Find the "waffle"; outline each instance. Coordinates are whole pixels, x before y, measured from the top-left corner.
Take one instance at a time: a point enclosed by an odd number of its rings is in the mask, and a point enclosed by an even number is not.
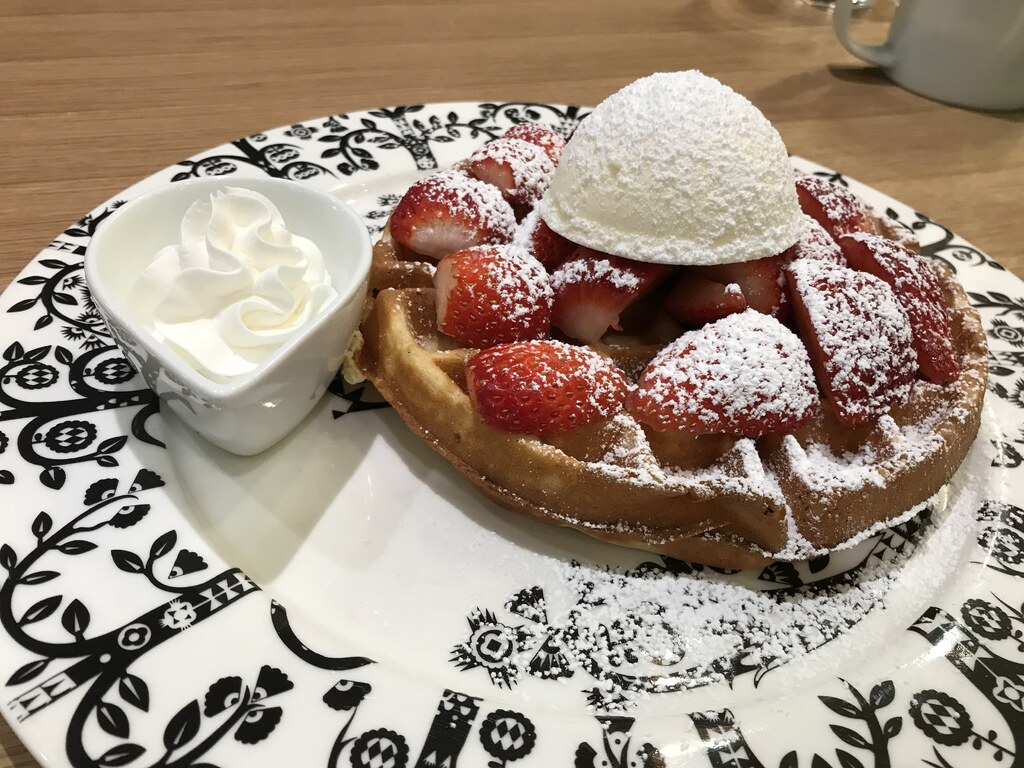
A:
[[[359,372],[373,383],[410,428],[499,505],[544,522],[569,527],[608,542],[729,569],[756,568],[774,559],[799,560],[852,543],[866,533],[904,517],[938,491],[961,464],[977,433],[987,379],[985,335],[978,316],[954,277],[944,273],[943,289],[962,375],[944,386],[916,379],[908,399],[874,422],[857,428],[841,426],[824,403],[815,418],[793,434],[749,439],[719,435],[693,436],[647,430],[625,413],[560,435],[541,437],[508,434],[489,427],[476,415],[466,390],[466,362],[476,351],[437,331],[431,264],[394,241],[387,230],[374,248],[370,295],[354,360]],[[592,346],[634,379],[660,348],[678,334],[680,328],[656,313],[637,313],[645,323],[632,328],[624,317],[624,332],[607,335]]]

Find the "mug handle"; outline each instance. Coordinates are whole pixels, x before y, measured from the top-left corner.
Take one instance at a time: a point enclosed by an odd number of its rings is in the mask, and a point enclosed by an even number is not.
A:
[[[869,46],[858,43],[852,38],[851,25],[853,6],[853,0],[837,0],[834,7],[833,18],[833,29],[841,44],[852,54],[868,63],[884,69],[890,69],[895,63],[895,55],[889,42],[879,46]]]

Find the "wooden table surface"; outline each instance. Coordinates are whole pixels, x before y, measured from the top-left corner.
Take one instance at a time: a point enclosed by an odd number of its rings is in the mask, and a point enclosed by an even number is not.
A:
[[[934,103],[901,90],[848,55],[833,38],[829,13],[795,0],[523,0],[514,3],[491,0],[243,0],[169,0],[153,4],[126,0],[3,0],[0,13],[0,287],[5,287],[45,244],[75,219],[141,178],[194,153],[256,131],[332,113],[424,101],[492,99],[593,104],[631,80],[652,72],[698,68],[743,92],[776,124],[791,152],[829,164],[901,200],[946,225],[1019,274],[1024,274],[1024,114],[981,114]],[[4,723],[0,727],[0,768],[37,765]],[[866,42],[882,40],[890,8],[882,0],[856,25]]]

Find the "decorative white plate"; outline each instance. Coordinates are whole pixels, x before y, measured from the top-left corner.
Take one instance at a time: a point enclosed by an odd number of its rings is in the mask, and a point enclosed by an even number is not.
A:
[[[922,214],[816,165],[795,158],[797,167],[848,183],[880,212],[914,229],[928,254],[956,268],[983,316],[992,347],[992,383],[983,432],[964,467],[928,512],[840,556],[734,575],[601,544],[574,533],[534,523],[488,504],[367,390],[336,386],[297,432],[263,456],[244,459],[223,454],[159,411],[152,395],[112,345],[82,281],[82,253],[92,233],[118,204],[150,188],[196,176],[283,176],[332,189],[358,209],[375,232],[409,183],[429,170],[451,164],[519,120],[539,120],[569,133],[584,113],[578,107],[461,103],[374,110],[311,121],[240,139],[160,172],[73,224],[42,252],[0,299],[0,566],[0,678],[6,686],[5,715],[34,754],[47,766],[345,766],[383,768],[442,766],[753,766],[808,767],[1009,765],[1024,762],[1024,508],[1015,505],[1024,487],[1024,285],[983,254]]]

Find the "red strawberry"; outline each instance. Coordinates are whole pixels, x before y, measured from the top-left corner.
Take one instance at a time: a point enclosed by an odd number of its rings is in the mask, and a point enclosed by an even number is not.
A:
[[[818,382],[842,424],[852,427],[875,418],[906,398],[917,369],[908,318],[889,286],[872,275],[814,260],[801,259],[791,264],[785,272],[797,328],[806,345]]]
[[[797,179],[796,184],[799,203],[803,212],[814,218],[828,233],[834,240],[842,235],[857,231],[876,232],[874,221],[866,205],[845,186],[814,176],[805,176]]]
[[[541,147],[556,166],[566,142],[564,138],[555,130],[537,123],[524,122],[514,125],[505,132],[504,138],[521,140]]]
[[[815,219],[804,213],[804,225],[800,240],[784,252],[783,257],[787,263],[800,258],[822,260],[841,266],[847,266],[846,258],[838,244]]]
[[[518,139],[500,138],[491,142],[470,156],[468,168],[471,175],[498,188],[509,202],[515,205],[532,206],[543,196],[556,166],[543,149],[533,144]]]
[[[456,170],[450,170],[431,175],[412,185],[407,191],[392,213],[389,226],[392,237],[401,244],[424,256],[436,259],[450,253],[476,245],[509,242],[514,232],[517,221],[511,207],[493,187]]]
[[[781,272],[788,260],[786,253],[745,262],[696,267],[692,270],[699,276],[725,285],[737,284],[749,307],[759,312],[784,320],[788,314],[787,300],[783,288],[784,283]]]
[[[913,344],[922,374],[932,382],[947,383],[959,377],[959,367],[953,347],[952,332],[946,311],[942,286],[933,266],[922,257],[902,245],[877,235],[857,233],[839,238],[839,243],[851,267],[871,274],[883,280],[892,287],[898,301],[906,312],[913,335]]]
[[[511,245],[475,247],[445,256],[438,264],[434,276],[438,329],[464,343],[476,347],[484,347],[520,340],[546,338],[550,331],[552,294],[548,275],[539,262],[521,250]]]
[[[570,337],[587,343],[599,340],[610,327],[620,331],[619,318],[621,313],[636,299],[645,293],[673,269],[666,265],[645,263],[606,254],[581,247],[551,275],[554,294],[552,322]]]
[[[747,308],[747,302],[738,286],[734,284],[727,285],[709,280],[691,272],[684,272],[671,287],[665,299],[665,306],[669,313],[685,325],[696,326],[715,321],[734,313],[741,312]]]
[[[628,397],[628,407],[637,420],[660,431],[677,431],[695,435],[726,434],[755,438],[768,434],[790,433],[808,421],[817,410],[819,399],[806,349],[794,333],[770,316],[748,310],[685,333],[658,353],[641,376],[638,387]]]
[[[553,271],[578,248],[576,244],[551,229],[541,217],[539,209],[534,209],[524,218],[516,232],[513,242],[524,248],[540,261],[549,272]]]
[[[624,374],[607,359],[586,347],[578,347],[552,340],[543,340],[500,345],[478,352],[467,362],[467,381],[470,397],[476,411],[487,425],[506,432],[544,435],[562,433],[611,416],[621,410],[630,385]]]

